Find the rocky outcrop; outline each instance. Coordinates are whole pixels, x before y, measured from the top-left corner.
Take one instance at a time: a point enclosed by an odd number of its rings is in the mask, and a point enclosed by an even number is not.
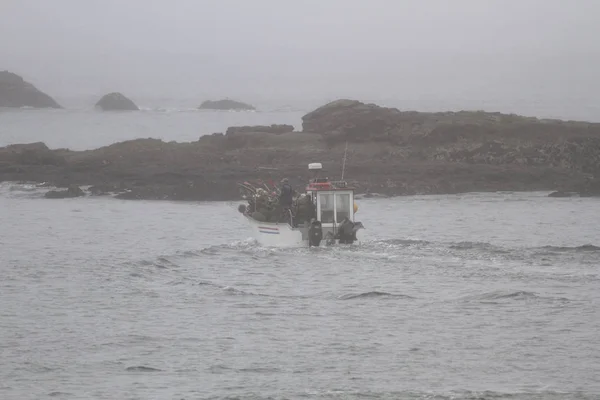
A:
[[[139,109],[137,105],[133,101],[126,97],[122,94],[118,92],[114,92],[104,95],[96,104],[96,106],[104,111],[138,111]]]
[[[277,125],[274,124],[269,126],[251,126],[231,127],[227,129],[226,134],[244,133],[255,132],[269,133],[280,134],[289,133],[294,131],[294,126],[285,124]]]
[[[74,185],[70,185],[67,190],[56,190],[50,191],[45,194],[45,198],[52,199],[58,199],[73,198],[85,196],[84,191],[78,186]]]
[[[251,111],[255,110],[255,107],[249,104],[241,102],[228,99],[223,99],[225,100],[209,101],[211,100],[205,101],[199,106],[199,109],[208,110],[241,111]]]
[[[19,108],[23,107],[42,108],[62,108],[57,102],[48,95],[42,92],[30,83],[25,81],[21,76],[7,71],[0,71],[0,107],[8,107]]]
[[[24,166],[37,165],[42,165],[54,167],[58,166],[62,166],[66,164],[65,158],[59,154],[59,152],[51,150],[42,142],[35,142],[37,143],[20,144],[10,145],[4,148],[0,148],[0,157],[6,161],[10,165],[20,165]]]
[[[327,104],[305,115],[302,119],[304,132],[319,133],[326,134],[329,138],[334,137],[341,140],[364,141],[376,140],[389,137],[391,131],[399,127],[401,113],[398,109],[380,107],[373,104],[366,104],[352,100],[338,100]]]
[[[179,143],[150,139],[132,140],[88,151],[49,150],[42,142],[0,148],[0,181],[28,181],[47,182],[60,188],[75,184],[92,185],[89,191],[95,195],[112,194],[128,199],[213,200],[232,200],[239,197],[235,182],[260,178],[277,181],[286,176],[298,187],[310,176],[305,166],[311,162],[322,162],[328,176],[336,180],[341,172],[346,140],[348,148],[345,176],[359,193],[376,193],[384,196],[397,195],[454,193],[477,191],[544,191],[575,192],[583,196],[600,196],[600,179],[591,179],[600,175],[600,125],[581,122],[550,121],[496,113],[474,112],[422,113],[401,111],[353,101],[338,101],[319,108],[303,118],[303,132],[294,132],[291,126],[232,127],[224,134],[204,135],[197,142]]]
[[[548,144],[568,139],[589,139],[600,133],[600,124],[573,121],[543,120],[511,114],[493,113],[478,111],[443,112],[431,113],[398,110],[352,100],[337,100],[321,107],[303,117],[303,132],[321,133],[326,140],[334,144],[346,141],[357,142],[384,142],[407,145],[420,148],[453,148],[457,145],[469,145],[493,141],[506,142],[512,148],[518,141],[525,145],[529,142],[537,146]]]

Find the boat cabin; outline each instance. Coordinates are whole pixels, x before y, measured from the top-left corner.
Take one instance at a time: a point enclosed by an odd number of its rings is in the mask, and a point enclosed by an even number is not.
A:
[[[354,222],[355,205],[354,204],[354,189],[347,186],[346,182],[342,181],[331,181],[327,178],[322,178],[318,177],[319,173],[322,168],[321,163],[311,163],[308,168],[315,172],[314,178],[310,180],[306,188],[306,192],[311,198],[316,207],[317,220],[320,221],[323,227],[333,227],[340,224],[346,218]]]

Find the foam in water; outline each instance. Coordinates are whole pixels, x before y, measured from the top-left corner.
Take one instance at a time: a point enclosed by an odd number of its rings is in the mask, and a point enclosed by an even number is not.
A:
[[[0,182],[0,197],[21,199],[34,198],[42,198],[46,192],[57,189],[56,187],[50,186],[44,183],[30,183],[4,182]]]

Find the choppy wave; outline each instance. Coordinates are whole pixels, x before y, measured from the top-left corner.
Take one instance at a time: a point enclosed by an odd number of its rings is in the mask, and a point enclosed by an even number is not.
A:
[[[281,369],[274,367],[254,367],[236,368],[220,365],[214,365],[207,368],[210,373],[217,374],[222,374],[232,372],[253,373],[268,374],[281,372]]]
[[[241,289],[237,287],[229,285],[216,283],[204,280],[198,281],[194,281],[187,278],[183,278],[187,284],[210,287],[217,290],[222,294],[230,296],[251,296],[288,299],[302,299],[314,297],[321,297],[325,294],[317,295],[282,295],[259,293],[247,290]],[[335,296],[335,299],[340,300],[349,300],[372,299],[378,298],[399,299],[414,299],[414,297],[403,294],[397,294],[380,291],[365,291],[367,292],[355,293],[351,293]],[[184,283],[181,278],[168,283],[172,285],[178,285]]]
[[[203,286],[210,287],[216,290],[220,293],[227,296],[248,296],[257,297],[280,298],[306,298],[310,296],[294,295],[276,295],[263,293],[259,293],[241,289],[233,286],[224,284],[220,284],[208,281],[197,281],[195,282],[189,279],[185,279],[186,282],[192,285]],[[170,284],[172,285],[179,284],[182,282],[180,281],[171,281]]]
[[[369,249],[374,250],[379,249],[387,251],[395,249],[400,252],[409,251],[413,254],[420,252],[424,254],[452,254],[457,257],[462,258],[486,260],[497,260],[516,261],[539,262],[550,256],[556,256],[572,254],[577,254],[595,259],[600,253],[600,247],[592,244],[587,244],[572,246],[550,246],[512,247],[493,244],[486,242],[474,242],[470,241],[456,242],[437,242],[413,239],[389,239],[365,243],[363,249]]]
[[[441,246],[455,250],[480,250],[498,253],[508,253],[512,251],[523,250],[546,250],[558,252],[585,251],[600,251],[600,246],[590,244],[586,244],[577,246],[553,246],[510,248],[496,245],[486,242],[473,242],[469,241],[455,242],[433,242],[425,240],[409,239],[388,239],[371,242],[374,244],[384,244],[408,247],[415,246]]]
[[[394,294],[385,292],[375,291],[370,291],[362,293],[354,294],[349,294],[343,295],[338,297],[338,299],[343,300],[353,300],[357,299],[376,298],[400,298],[413,299],[413,297],[407,295],[399,294]]]
[[[174,269],[180,266],[179,265],[165,257],[159,257],[153,260],[142,260],[132,263],[135,265],[143,267],[154,267],[160,269]]]
[[[250,392],[220,396],[208,397],[212,400],[231,400],[236,399],[263,400],[296,399],[350,400],[359,399],[388,400],[598,400],[598,395],[594,393],[576,392],[565,392],[545,390],[526,392],[467,391],[436,392],[416,391],[390,391],[386,392],[378,391],[332,389],[325,391],[308,390],[304,392],[296,393],[280,392],[276,395],[257,394]],[[214,373],[222,373],[232,369],[224,367],[220,369],[217,365],[209,370]]]
[[[163,371],[157,368],[156,368],[144,366],[130,366],[132,367],[127,367],[126,370],[128,372],[159,372]]]
[[[460,299],[462,301],[471,302],[494,303],[504,301],[529,301],[552,302],[569,302],[572,300],[562,297],[544,296],[531,291],[517,290],[512,291],[508,290],[509,291],[495,291],[474,295],[465,296]]]
[[[565,247],[557,246],[546,246],[542,247],[542,249],[554,252],[593,252],[600,251],[600,247],[590,244],[587,244],[579,246],[563,246]]]
[[[511,250],[504,248],[489,243],[483,242],[476,242],[464,241],[466,242],[461,242],[450,244],[449,247],[450,249],[461,250],[481,250],[496,253],[507,253]]]

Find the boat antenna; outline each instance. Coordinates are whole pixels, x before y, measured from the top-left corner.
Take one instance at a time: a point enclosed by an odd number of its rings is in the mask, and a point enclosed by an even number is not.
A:
[[[342,170],[341,179],[343,182],[344,177],[345,167],[347,155],[348,145],[348,141],[346,141],[344,154],[343,161]]]

